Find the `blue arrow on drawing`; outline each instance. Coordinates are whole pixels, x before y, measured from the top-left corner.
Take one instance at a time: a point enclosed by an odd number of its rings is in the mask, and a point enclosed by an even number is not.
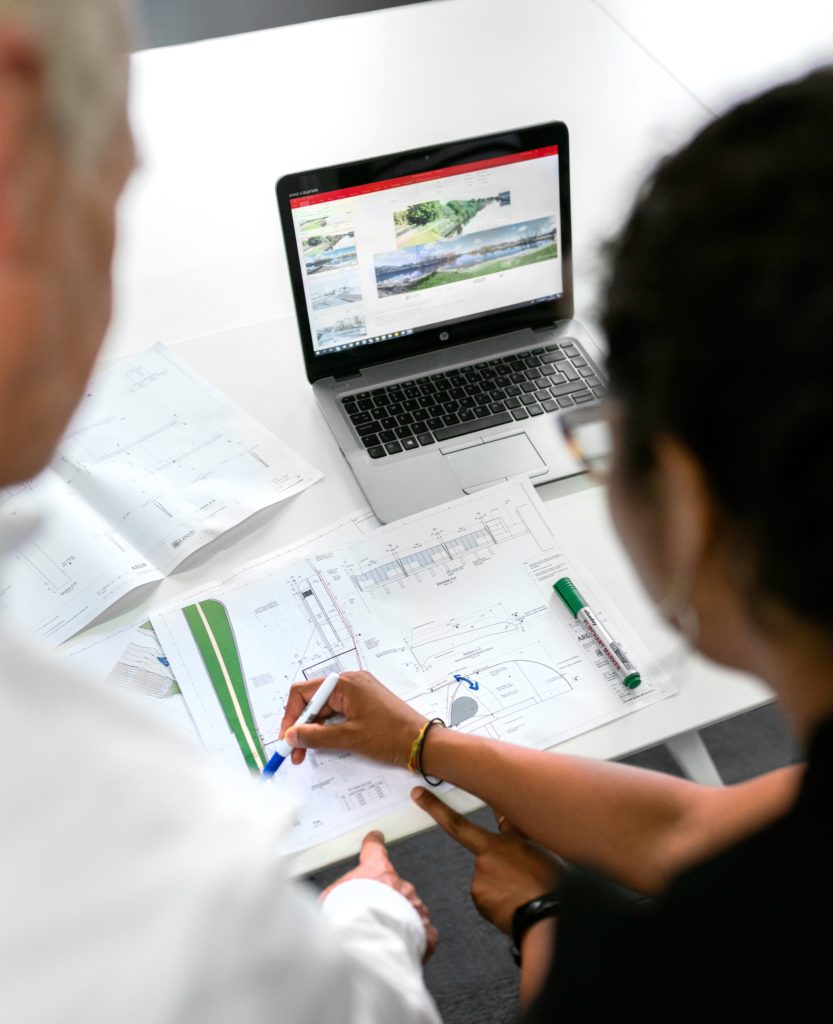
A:
[[[475,691],[479,690],[479,683],[459,674],[455,674],[454,677],[455,681],[460,682],[466,682],[471,690]]]

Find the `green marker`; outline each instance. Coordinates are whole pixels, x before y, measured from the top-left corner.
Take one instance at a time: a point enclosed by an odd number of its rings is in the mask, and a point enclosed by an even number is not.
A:
[[[631,661],[620,643],[614,640],[598,620],[597,616],[592,612],[575,586],[568,577],[563,577],[554,583],[553,588],[575,617],[588,631],[624,686],[630,689],[636,688],[641,682],[641,675]]]

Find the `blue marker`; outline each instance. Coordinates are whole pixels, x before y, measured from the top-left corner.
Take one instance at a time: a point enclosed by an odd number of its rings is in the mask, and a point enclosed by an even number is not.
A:
[[[320,713],[338,683],[339,673],[331,673],[326,677],[294,724],[294,726],[304,725]],[[272,777],[290,753],[293,747],[285,739],[277,741],[277,748],[262,771],[264,777]]]

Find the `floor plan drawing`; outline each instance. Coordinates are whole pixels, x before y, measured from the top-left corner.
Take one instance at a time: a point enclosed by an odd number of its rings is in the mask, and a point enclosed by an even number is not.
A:
[[[325,652],[325,657],[305,661],[299,668],[299,678],[309,679],[358,668],[359,661],[356,645],[350,626],[333,594],[319,574],[311,572],[308,576],[293,577],[292,587],[310,623],[310,647],[319,653]]]
[[[501,602],[486,609],[453,618],[448,622],[422,624],[415,627],[405,642],[405,646],[412,654],[414,670],[418,672],[429,671],[436,663],[446,661],[458,648],[486,641],[491,638],[519,632],[523,629],[523,619],[518,613],[508,611]]]
[[[528,483],[509,483],[368,531],[350,527],[351,540],[335,544],[336,528],[292,561],[269,560],[218,585],[187,606],[164,611],[151,619],[205,743],[221,751],[234,748],[252,771],[259,771],[277,739],[291,683],[361,667],[427,717],[440,717],[447,727],[542,749],[667,695],[646,665],[639,691],[626,690],[608,669],[551,588],[560,574],[578,575],[541,513],[540,500]],[[379,817],[406,801],[414,777],[403,770],[383,769],[350,753],[310,752],[300,767],[288,761],[274,777],[274,785],[291,796],[298,810],[292,845],[297,849]],[[591,582],[581,576],[583,592],[596,596]]]
[[[380,588],[386,593],[410,580],[420,581],[426,577],[437,580],[448,579],[469,566],[482,564],[493,557],[498,546],[514,539],[531,535],[540,546],[541,524],[539,513],[531,514],[527,505],[512,509],[504,509],[498,514],[476,514],[474,519],[477,524],[475,528],[463,532],[457,531],[446,537],[444,530],[435,526],[430,530],[428,544],[421,540],[414,544],[411,550],[404,549],[400,554],[398,545],[391,545],[389,551],[398,553],[396,557],[355,573],[352,577],[353,584],[358,591],[369,594]],[[539,529],[530,529],[530,522]]]
[[[538,642],[501,655],[485,656],[482,661],[470,660],[466,674],[456,671],[433,683],[422,693],[414,695],[409,701],[428,717],[441,717],[450,727],[459,727],[497,737],[510,738],[525,712],[557,697],[569,694],[580,681],[581,663],[577,656],[566,659],[559,665],[552,664],[552,656],[542,643]]]
[[[163,345],[156,345],[103,372],[90,382],[85,399],[70,424],[53,460],[52,470],[103,514],[112,527],[165,574],[189,553],[256,510],[298,493],[321,476],[258,422],[234,404]]]
[[[0,608],[7,609],[23,629],[55,647],[85,626],[111,604],[136,587],[162,579],[160,572],[128,542],[114,535],[111,524],[57,476],[47,469],[31,486],[7,495],[0,509],[0,519],[10,524],[28,517],[39,524],[31,536],[23,540],[7,563],[0,591]]]
[[[260,772],[274,749],[289,689],[294,682],[361,668],[361,658],[352,626],[332,590],[330,578],[321,570],[321,564],[303,558],[252,578],[243,577],[237,582],[162,615],[162,636],[169,636],[164,649],[175,644],[174,662],[184,661],[177,677],[184,691],[196,705],[195,719],[210,744],[221,743],[223,736],[232,736],[249,768]],[[200,687],[194,676],[211,688]]]
[[[53,594],[57,594],[72,584],[71,578],[62,566],[51,557],[49,553],[36,543],[29,543],[21,546],[16,553],[16,557],[31,570],[36,580],[45,586]]]
[[[0,589],[0,606],[9,607],[26,630],[55,646],[69,639],[125,594],[144,584],[160,581],[191,554],[257,511],[302,492],[322,475],[163,346],[159,345],[130,357],[93,378],[49,465],[31,484],[0,492],[0,523],[18,519],[31,510],[41,519],[41,528],[10,565]]]

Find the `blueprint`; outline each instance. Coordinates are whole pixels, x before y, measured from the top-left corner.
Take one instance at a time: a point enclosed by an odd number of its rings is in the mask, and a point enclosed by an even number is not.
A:
[[[94,378],[48,469],[31,484],[0,492],[0,519],[40,513],[44,527],[13,559],[5,572],[0,606],[10,608],[26,628],[52,644],[59,644],[85,626],[122,595],[144,583],[160,580],[190,554],[262,508],[295,495],[319,479],[322,475],[200,377],[163,346],[157,345]]]
[[[80,676],[92,683],[104,683],[115,686],[128,698],[195,742],[200,742],[200,735],[151,623],[141,618],[101,623],[63,644],[57,652]],[[264,557],[259,557],[237,568],[231,576],[216,585],[223,586],[253,574],[272,571],[280,564],[315,551],[321,544],[340,545],[361,538],[380,524],[369,508],[364,508]],[[200,596],[200,591],[193,591],[193,596],[182,595],[180,603]]]
[[[290,546],[241,567],[235,574],[188,598],[185,603],[153,614],[151,619],[163,638],[165,654],[174,651],[173,663],[188,692],[188,703],[206,745],[215,750],[236,744],[248,766],[259,771],[274,749],[289,687],[296,681],[361,667],[354,637],[328,583],[328,570],[334,569],[334,553],[379,527],[378,521],[367,508],[346,517]],[[245,632],[245,679],[237,635]]]
[[[541,750],[668,695],[652,669],[651,660],[593,580],[569,560],[544,517],[540,500],[529,483],[507,483],[365,533],[339,546],[333,532],[294,554],[303,556],[266,562],[151,618],[205,744],[217,752],[236,748],[238,758],[257,773],[274,750],[290,684],[298,680],[362,667],[427,716],[439,716],[451,727]],[[347,752],[311,753],[300,768],[287,762],[270,783],[293,797],[298,811],[290,848],[298,851],[390,813],[406,802],[414,778],[403,770],[381,768]],[[569,573],[614,635],[626,645],[643,673],[643,683],[636,691],[625,688],[552,590],[554,579]]]

